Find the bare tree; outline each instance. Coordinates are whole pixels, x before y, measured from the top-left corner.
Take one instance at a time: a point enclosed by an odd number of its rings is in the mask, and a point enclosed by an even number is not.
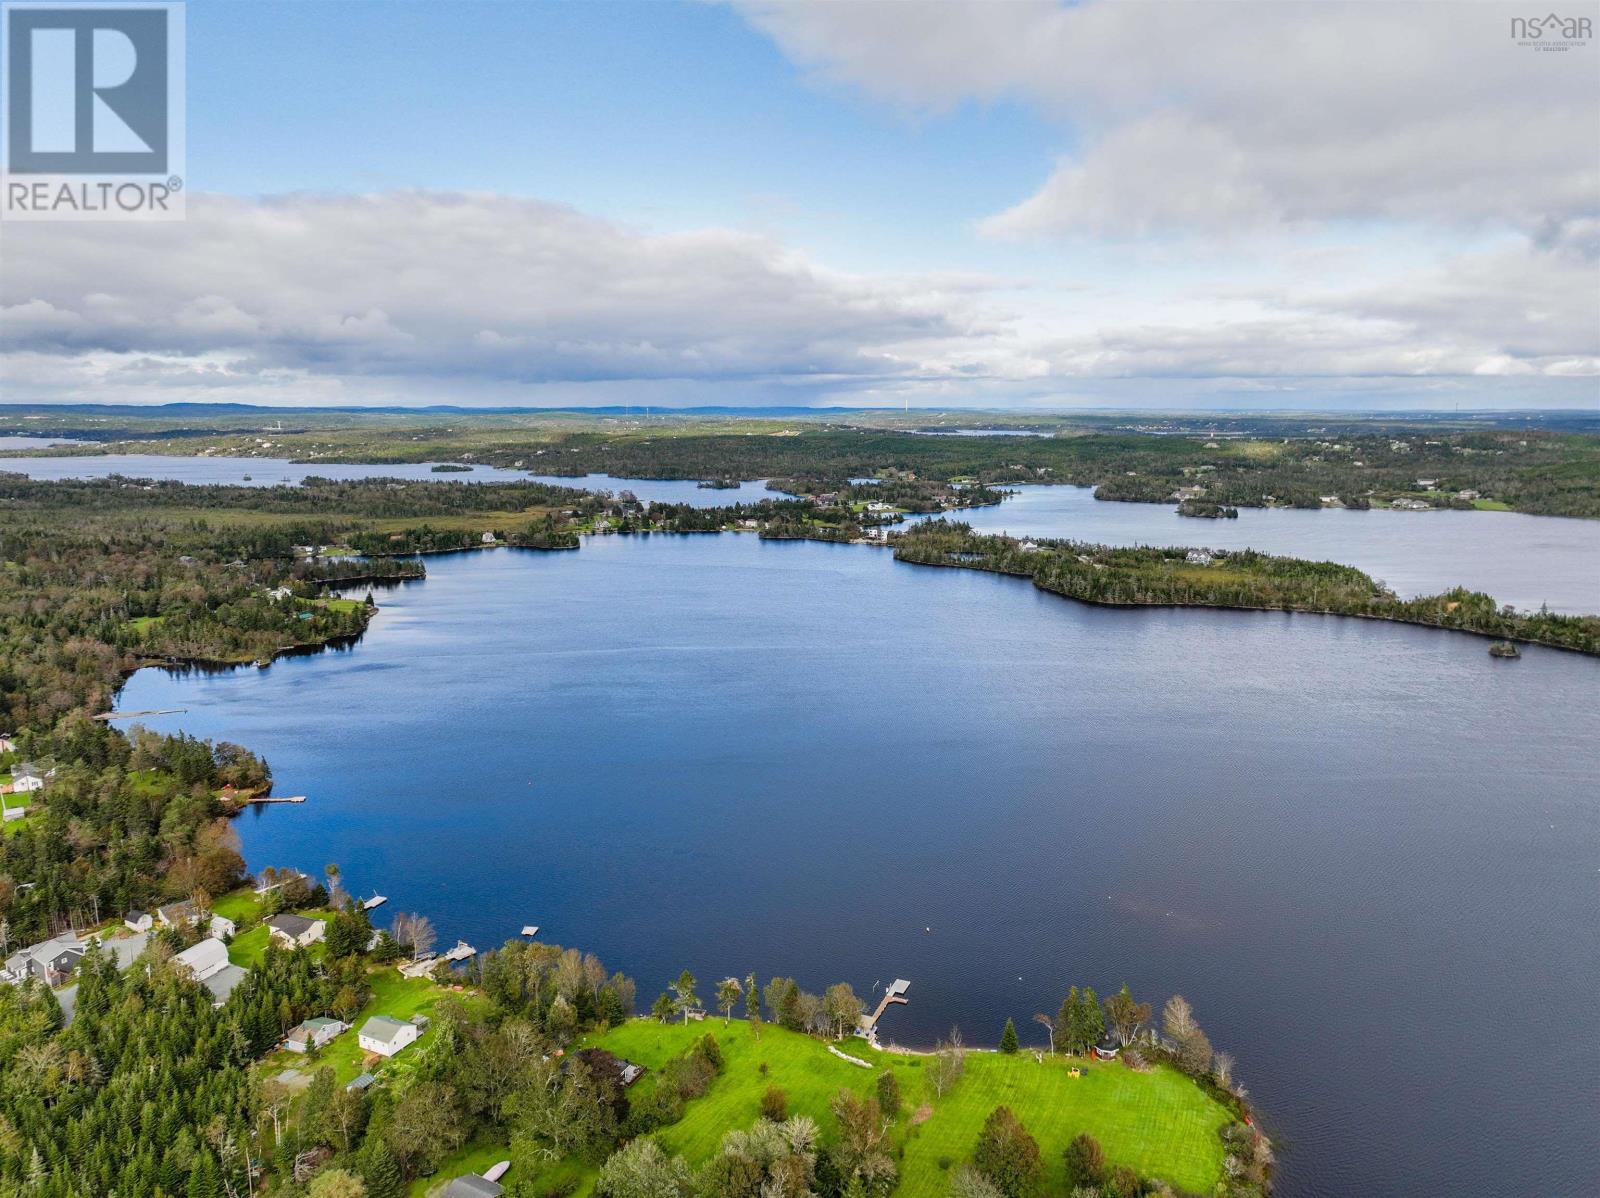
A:
[[[937,1044],[927,1076],[936,1097],[942,1098],[957,1082],[964,1071],[965,1050],[959,1028],[952,1028],[949,1038]]]
[[[415,915],[412,919],[410,929],[411,946],[414,960],[429,952],[436,942],[436,933],[429,919],[422,915]]]
[[[1213,1076],[1219,1086],[1228,1088],[1232,1079],[1232,1071],[1235,1064],[1235,1058],[1229,1052],[1221,1051],[1214,1054],[1212,1062]]]
[[[1194,1017],[1192,1008],[1186,999],[1179,995],[1174,995],[1165,1004],[1163,1012],[1163,1027],[1167,1037],[1180,1044],[1198,1030],[1198,1024]]]
[[[1039,1023],[1047,1029],[1048,1043],[1048,1051],[1055,1052],[1056,1045],[1055,1041],[1056,1031],[1054,1018],[1044,1013],[1036,1013],[1033,1018],[1034,1022]]]

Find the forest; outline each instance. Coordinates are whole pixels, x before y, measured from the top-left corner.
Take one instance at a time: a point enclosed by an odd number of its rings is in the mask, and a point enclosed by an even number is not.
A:
[[[1600,616],[1521,612],[1497,605],[1491,596],[1458,588],[1438,595],[1403,600],[1354,567],[1263,554],[1250,550],[1230,551],[1140,547],[1122,548],[1059,540],[1020,541],[1010,537],[975,534],[967,524],[931,520],[890,536],[897,560],[916,564],[981,570],[1029,577],[1039,588],[1084,602],[1107,605],[1200,606],[1253,610],[1280,610],[1384,619],[1600,655]]]

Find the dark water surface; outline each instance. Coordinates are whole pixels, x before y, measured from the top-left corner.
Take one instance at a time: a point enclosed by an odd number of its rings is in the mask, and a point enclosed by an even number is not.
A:
[[[280,793],[309,793],[309,802],[240,820],[249,865],[341,863],[350,887],[432,915],[443,938],[494,946],[529,922],[638,976],[643,1004],[685,965],[701,977],[790,972],[814,989],[847,978],[864,994],[896,975],[912,979],[911,1002],[885,1017],[886,1037],[924,1045],[958,1023],[970,1042],[994,1044],[1008,1015],[1031,1043],[1070,983],[1189,998],[1280,1136],[1285,1196],[1600,1194],[1593,1004],[1599,991],[1600,661],[1532,647],[1515,663],[1490,659],[1480,638],[1362,621],[1281,614],[1096,609],[1044,594],[1017,579],[896,564],[885,550],[721,536],[587,538],[580,553],[489,552],[429,559],[429,579],[379,594],[384,608],[356,647],[217,675],[139,672],[121,695],[122,709],[189,708],[151,724],[245,743],[270,758]]]

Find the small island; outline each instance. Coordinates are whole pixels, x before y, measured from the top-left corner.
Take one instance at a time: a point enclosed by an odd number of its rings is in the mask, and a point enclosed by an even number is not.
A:
[[[430,467],[431,473],[464,473],[474,471],[474,466],[454,463],[438,463]]]

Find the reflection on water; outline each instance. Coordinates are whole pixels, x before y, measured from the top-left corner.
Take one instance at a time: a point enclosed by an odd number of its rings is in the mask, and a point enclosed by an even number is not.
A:
[[[1494,662],[1478,638],[1372,622],[1290,614],[1091,608],[1048,595],[1015,578],[912,567],[868,548],[723,537],[591,537],[577,554],[494,552],[429,559],[429,579],[385,593],[373,629],[352,650],[215,675],[138,672],[119,699],[124,710],[188,708],[150,724],[245,743],[268,756],[280,791],[311,800],[239,823],[250,865],[340,863],[350,887],[432,915],[443,936],[496,944],[530,922],[635,974],[647,996],[687,966],[701,976],[792,973],[808,986],[910,977],[912,1002],[885,1017],[886,1036],[925,1045],[958,1023],[970,1042],[994,1044],[1008,1015],[1022,1026],[1076,983],[1161,1001],[1182,991],[1282,1136],[1284,1195],[1300,1198],[1377,1194],[1600,1194],[1593,1098],[1600,1053],[1590,1011],[1600,983],[1595,894],[1600,661],[1532,647],[1518,663]]]

